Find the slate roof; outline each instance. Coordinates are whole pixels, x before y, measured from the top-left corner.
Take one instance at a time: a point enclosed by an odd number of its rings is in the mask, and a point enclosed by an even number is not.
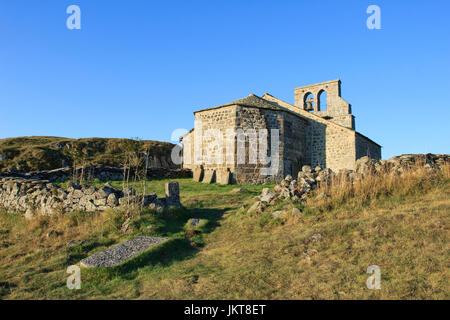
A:
[[[250,96],[233,101],[229,103],[218,106],[200,110],[193,113],[195,113],[210,110],[224,107],[234,105],[238,105],[248,107],[253,107],[265,109],[269,109],[273,110],[282,111],[280,110],[286,111],[274,103],[271,102],[264,99],[253,94],[248,95]]]

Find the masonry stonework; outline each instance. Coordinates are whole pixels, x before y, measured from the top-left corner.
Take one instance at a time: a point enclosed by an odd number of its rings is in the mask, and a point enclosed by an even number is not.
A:
[[[336,171],[343,169],[354,169],[356,160],[366,155],[377,160],[381,160],[381,146],[356,131],[354,117],[351,113],[351,105],[341,98],[340,79],[295,89],[295,106],[267,94],[260,97],[253,94],[227,104],[194,112],[195,118],[195,128],[182,138],[183,146],[183,167],[194,171],[194,178],[200,181],[204,177],[208,177],[209,182],[251,184],[278,182],[288,175],[296,176],[304,165],[318,166]],[[274,156],[273,137],[278,143],[278,153]],[[323,109],[324,101],[319,101],[326,92],[326,110]],[[270,168],[275,169],[269,174],[264,174],[264,169]],[[267,149],[262,148],[261,141],[266,143]],[[275,135],[274,130],[278,130],[278,139]],[[244,147],[244,152],[239,152]]]

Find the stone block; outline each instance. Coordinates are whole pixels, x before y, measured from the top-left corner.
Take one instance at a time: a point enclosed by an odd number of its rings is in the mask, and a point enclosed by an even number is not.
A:
[[[225,185],[231,184],[231,173],[229,169],[224,169],[222,170],[218,170],[217,173],[216,177],[217,183]]]
[[[180,198],[179,187],[179,186],[178,182],[169,182],[165,184],[165,191],[166,199],[167,199],[169,203],[178,203]]]
[[[215,170],[206,170],[204,174],[204,177],[202,182],[205,183],[210,184],[215,182],[216,172]]]
[[[203,179],[204,175],[204,171],[203,167],[200,166],[195,168],[193,174],[193,180],[197,182],[201,182]]]

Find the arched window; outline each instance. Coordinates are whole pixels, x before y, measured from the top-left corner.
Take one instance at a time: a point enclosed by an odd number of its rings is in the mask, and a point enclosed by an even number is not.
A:
[[[315,111],[314,110],[314,95],[311,93],[306,93],[304,97],[304,110],[311,112]]]
[[[327,109],[327,93],[325,90],[321,90],[318,95],[318,111],[326,111]]]

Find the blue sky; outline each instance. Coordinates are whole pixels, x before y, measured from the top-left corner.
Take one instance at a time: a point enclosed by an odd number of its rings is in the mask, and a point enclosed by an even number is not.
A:
[[[450,98],[450,1],[377,1],[352,0],[340,1],[244,1],[193,1],[84,0],[80,1],[46,0],[0,0],[0,138],[37,135],[73,137],[136,137],[170,142],[171,132],[178,128],[192,129],[194,119],[192,111],[225,103],[254,93],[261,96],[265,91],[292,104],[294,87],[340,78],[342,82],[342,97],[352,104],[357,130],[383,145],[383,159],[402,153],[450,153]],[[367,7],[376,3],[381,9],[382,30],[370,30],[366,27]],[[73,3],[81,8],[81,30],[66,29],[66,8]]]

